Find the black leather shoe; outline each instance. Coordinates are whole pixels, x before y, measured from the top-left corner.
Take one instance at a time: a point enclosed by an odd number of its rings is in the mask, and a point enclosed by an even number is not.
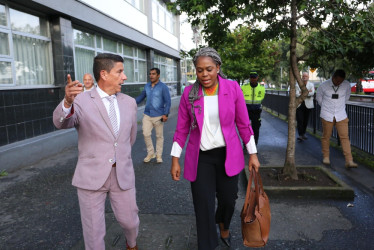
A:
[[[221,237],[223,236],[220,237],[224,244],[229,247],[231,246],[231,233],[228,234],[230,235],[226,238]]]

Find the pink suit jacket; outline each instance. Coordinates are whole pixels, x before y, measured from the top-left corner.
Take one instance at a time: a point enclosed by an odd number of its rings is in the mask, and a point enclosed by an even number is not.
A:
[[[137,131],[137,122],[136,118],[137,110],[135,99],[119,92],[117,95],[117,99],[120,115],[120,123],[119,132],[117,138],[115,137],[107,111],[96,89],[79,94],[75,99],[72,110],[72,115],[65,118],[61,102],[55,109],[53,115],[53,121],[55,126],[59,129],[65,129],[75,127],[78,133],[78,148],[79,156],[72,182],[73,185],[79,188],[90,190],[98,190],[103,186],[111,171],[114,157],[116,161],[117,180],[121,189],[126,190],[135,187],[135,177],[131,154],[131,147],[135,142]]]
[[[237,82],[219,77],[219,89],[218,94],[219,116],[221,128],[226,144],[226,154],[225,169],[228,176],[234,176],[241,172],[245,165],[242,146],[236,128],[237,128],[241,137],[245,144],[249,143],[250,137],[253,134],[243,94]],[[189,139],[187,145],[184,164],[184,178],[192,182],[196,180],[199,153],[204,114],[204,100],[201,85],[199,89],[199,96],[202,97],[194,102],[194,107],[198,127],[190,131],[190,129],[193,118],[191,110],[191,104],[189,103],[188,96],[192,86],[185,87],[185,89],[181,98],[178,113],[178,120],[176,129],[173,140],[179,144],[181,148],[183,148],[189,134]],[[201,108],[197,107],[199,104]]]

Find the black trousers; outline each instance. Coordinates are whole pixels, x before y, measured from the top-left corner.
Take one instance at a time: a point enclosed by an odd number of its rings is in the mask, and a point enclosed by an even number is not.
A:
[[[249,118],[251,122],[251,126],[254,133],[255,143],[257,146],[259,137],[259,132],[261,125],[261,115],[262,109],[250,110],[249,108],[248,111]]]
[[[297,108],[296,112],[297,128],[299,136],[301,136],[305,135],[308,123],[309,116],[310,112],[310,108],[309,110],[305,105],[305,102],[302,102],[300,106]]]
[[[216,224],[223,223],[225,229],[229,229],[230,222],[235,209],[235,205],[238,191],[238,175],[231,177],[227,176],[225,171],[226,147],[205,151],[200,151],[199,156],[196,182],[191,182],[191,187],[196,220],[198,244],[198,250],[214,250],[218,245],[218,238]],[[216,210],[215,208],[215,203],[216,197],[218,202]]]

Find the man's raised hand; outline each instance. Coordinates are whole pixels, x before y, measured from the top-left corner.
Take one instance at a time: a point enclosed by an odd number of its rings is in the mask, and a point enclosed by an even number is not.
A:
[[[66,108],[70,107],[73,103],[75,98],[78,94],[82,92],[83,84],[78,81],[79,80],[72,81],[71,76],[69,73],[67,76],[67,83],[65,87],[65,97],[64,104]]]

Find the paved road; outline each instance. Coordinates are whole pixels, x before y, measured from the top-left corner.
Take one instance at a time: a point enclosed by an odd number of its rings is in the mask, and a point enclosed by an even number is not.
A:
[[[0,212],[0,249],[83,249],[81,226],[76,191],[70,184],[77,158],[77,148],[75,147],[42,161],[37,164],[25,168],[0,179],[0,193],[1,197]],[[354,201],[292,198],[271,197],[272,225],[269,243],[264,249],[371,249],[374,244],[374,217],[372,213],[374,205],[374,182],[373,173],[362,166],[356,171],[345,171],[344,160],[340,151],[333,149],[331,153],[332,168],[333,172],[354,188],[356,196]],[[196,235],[189,181],[172,182],[169,174],[171,141],[177,118],[171,116],[165,127],[165,147],[163,164],[150,163],[145,165],[142,161],[146,153],[141,131],[139,132],[133,151],[133,158],[136,174],[137,197],[141,222],[139,237],[139,247],[144,250],[163,249],[196,249]],[[283,165],[287,138],[287,124],[279,119],[264,112],[259,145],[259,157],[262,165]],[[320,164],[321,157],[319,141],[309,135],[309,140],[296,145],[296,163],[304,165]],[[233,249],[246,249],[241,242],[239,213],[244,200],[246,178],[240,175],[239,196],[231,227],[233,238]],[[106,212],[107,224],[107,249],[124,249],[124,241],[109,205],[107,202]],[[352,203],[355,207],[347,207],[347,203]]]

